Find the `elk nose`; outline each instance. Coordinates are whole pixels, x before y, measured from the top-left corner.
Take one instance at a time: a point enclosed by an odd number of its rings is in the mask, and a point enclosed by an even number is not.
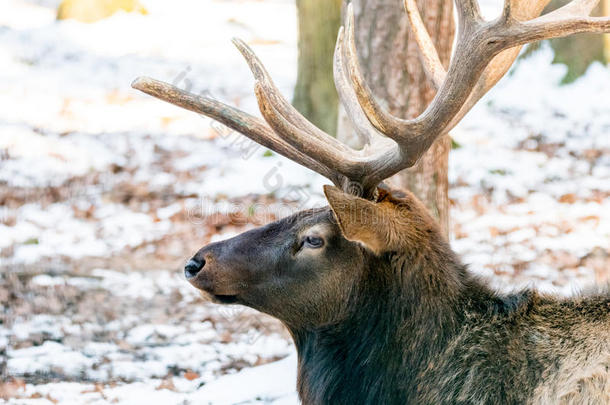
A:
[[[194,278],[201,270],[203,268],[205,264],[205,260],[204,259],[198,260],[194,259],[190,259],[185,266],[184,270],[185,276],[187,280]]]

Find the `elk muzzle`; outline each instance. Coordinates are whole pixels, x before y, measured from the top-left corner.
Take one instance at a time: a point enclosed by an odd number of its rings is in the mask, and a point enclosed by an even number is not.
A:
[[[245,280],[246,276],[243,271],[242,266],[235,260],[227,259],[226,248],[222,243],[215,243],[202,248],[199,252],[187,262],[184,269],[184,273],[187,280],[196,288],[201,291],[206,298],[219,303],[234,303],[238,301],[239,294],[244,292],[246,284]]]

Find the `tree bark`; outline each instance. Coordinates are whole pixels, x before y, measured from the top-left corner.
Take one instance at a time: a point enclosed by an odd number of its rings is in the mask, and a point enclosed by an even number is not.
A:
[[[297,0],[299,32],[298,51],[298,76],[293,101],[294,107],[317,126],[329,134],[335,135],[337,126],[338,98],[334,87],[332,62],[336,37],[340,24],[342,0]]]
[[[410,118],[419,114],[424,110],[435,94],[426,77],[420,62],[415,41],[411,37],[402,0],[352,0],[355,17],[356,42],[360,63],[366,80],[380,102],[384,104],[392,114],[399,117]],[[386,182],[391,186],[410,190],[425,203],[435,218],[437,218],[445,235],[449,234],[448,165],[448,156],[451,145],[449,136],[444,136],[435,142],[429,150],[415,166],[396,175]],[[441,61],[447,66],[450,58],[454,32],[453,6],[451,0],[418,0],[423,19],[438,50]],[[349,124],[343,112],[340,112],[338,138],[354,146],[355,140]]]
[[[610,34],[606,33],[607,34],[603,34],[604,40],[604,55],[606,64],[610,65]],[[603,0],[603,15],[606,16],[610,16],[610,0]]]
[[[57,11],[57,20],[70,19],[75,19],[82,22],[91,23],[109,17],[118,11],[135,12],[142,14],[148,14],[147,10],[142,6],[138,0],[62,0]]]

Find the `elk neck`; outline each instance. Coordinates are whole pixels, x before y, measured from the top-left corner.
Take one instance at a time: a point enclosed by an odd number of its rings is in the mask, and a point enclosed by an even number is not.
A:
[[[349,301],[347,315],[336,323],[311,330],[291,329],[299,356],[298,389],[303,403],[376,403],[375,398],[402,398],[415,396],[417,372],[424,369],[434,355],[442,350],[464,322],[465,314],[474,310],[487,312],[490,304],[496,299],[493,293],[469,275],[440,234],[433,232],[424,240],[400,252],[387,253],[380,257],[369,257],[368,271],[363,273]],[[482,307],[477,310],[473,305]]]

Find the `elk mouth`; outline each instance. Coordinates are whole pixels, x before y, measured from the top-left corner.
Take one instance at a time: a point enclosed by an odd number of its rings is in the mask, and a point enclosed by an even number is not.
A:
[[[213,292],[198,288],[201,296],[205,300],[217,304],[236,304],[240,302],[238,296],[235,294],[216,294]]]
[[[213,301],[220,304],[234,304],[238,302],[238,298],[237,295],[223,295],[211,294],[212,298],[213,296]]]
[[[203,298],[208,301],[219,304],[234,304],[239,301],[237,288],[228,287],[224,286],[229,283],[221,283],[211,280],[207,277],[197,277],[187,281],[198,290]]]

